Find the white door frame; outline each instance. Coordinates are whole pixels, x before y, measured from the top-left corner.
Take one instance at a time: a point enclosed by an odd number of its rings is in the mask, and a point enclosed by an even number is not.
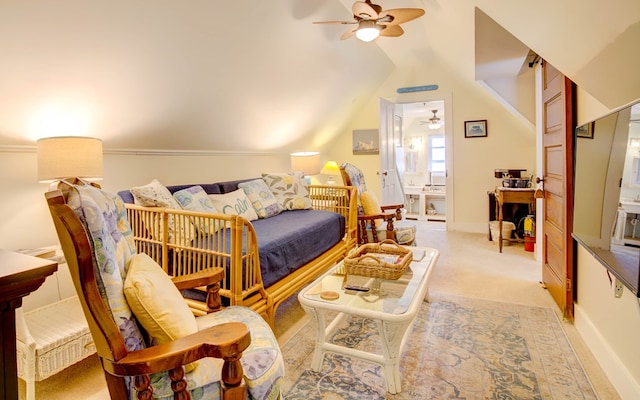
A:
[[[446,168],[446,229],[449,230],[455,223],[455,217],[454,198],[455,194],[454,175],[454,159],[453,155],[454,143],[454,137],[452,97],[451,93],[436,92],[419,92],[399,95],[394,97],[380,98],[380,104],[381,108],[386,102],[397,104],[415,103],[437,101],[444,101],[445,111],[445,154],[446,158],[445,162]],[[379,116],[380,120],[379,127],[380,131],[379,134],[381,139],[389,137],[388,126],[386,118],[388,110],[379,109]],[[382,160],[384,148],[381,141],[380,145],[381,157]]]

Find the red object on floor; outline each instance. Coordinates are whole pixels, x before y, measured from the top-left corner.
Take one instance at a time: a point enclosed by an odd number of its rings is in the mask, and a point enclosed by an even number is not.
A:
[[[534,251],[535,239],[536,238],[525,234],[524,237],[524,247],[525,251],[532,252]]]

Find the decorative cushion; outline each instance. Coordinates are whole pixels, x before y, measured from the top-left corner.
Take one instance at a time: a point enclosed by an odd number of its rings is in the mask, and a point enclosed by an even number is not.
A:
[[[262,178],[279,203],[283,210],[309,209],[312,208],[311,202],[305,180],[302,172],[295,172],[293,173],[263,173]]]
[[[251,202],[259,218],[266,218],[277,215],[282,211],[282,209],[278,201],[271,192],[263,179],[256,179],[246,182],[238,183],[238,187],[243,190]]]
[[[124,291],[128,304],[139,323],[143,326],[153,340],[155,344],[162,344],[189,335],[198,331],[196,320],[179,291],[168,276],[156,262],[144,253],[138,253],[131,259],[124,283]],[[184,366],[188,372],[193,369],[195,365]]]
[[[244,371],[244,377],[249,393],[248,399],[276,399],[282,387],[284,372],[284,361],[276,338],[268,324],[259,314],[247,307],[239,306],[230,306],[218,312],[205,315],[197,318],[197,323],[200,330],[208,327],[227,322],[242,322],[250,328],[251,344],[244,352],[240,360]]]
[[[340,166],[343,170],[344,168],[344,172],[348,177],[350,181],[350,185],[356,187],[359,196],[367,191],[367,187],[366,186],[363,172],[359,168],[352,164],[348,163],[344,163]]]
[[[135,204],[148,207],[163,207],[173,209],[183,209],[167,188],[154,178],[153,181],[146,185],[131,188],[130,190],[133,195]],[[194,237],[193,226],[189,223],[187,226],[181,225],[179,229],[179,237],[189,243]],[[176,234],[174,217],[171,214],[168,219],[169,232],[168,233],[169,241],[175,243],[175,238]],[[159,228],[157,229],[148,228],[152,235],[158,239],[162,237],[162,224],[155,220],[154,226]]]
[[[364,216],[365,215],[375,215],[382,214],[383,212],[380,206],[377,198],[373,192],[367,191],[362,193],[360,198]],[[378,219],[374,221],[377,228],[381,224],[382,220]]]
[[[130,190],[134,197],[135,203],[143,206],[152,207],[163,207],[175,209],[181,209],[180,205],[172,195],[168,189],[156,179],[153,179],[150,183],[142,186],[130,188]]]
[[[217,211],[208,195],[202,187],[198,185],[177,191],[172,195],[176,199],[183,209],[196,212],[217,213]],[[208,220],[204,220],[195,224],[197,229],[204,234],[213,234],[218,229]]]
[[[124,294],[123,287],[126,272],[125,268],[136,253],[133,237],[123,202],[119,197],[89,185],[75,185],[69,193],[67,203],[80,219],[87,230],[94,254],[94,267],[96,271],[97,284],[122,335],[128,352],[143,349],[145,344]]]
[[[232,192],[224,194],[211,194],[209,196],[214,206],[220,213],[228,215],[239,215],[250,221],[259,219],[256,212],[251,204],[251,202],[245,193],[243,189],[238,189]]]
[[[406,245],[415,244],[416,228],[415,224],[406,220],[396,220],[394,223],[394,228],[395,241],[399,244]],[[383,221],[377,228],[377,232],[378,240],[381,241],[387,239],[387,222]],[[370,231],[368,228],[367,233],[370,243],[373,239]],[[394,239],[391,237],[388,239]]]
[[[266,321],[258,314],[247,307],[231,306],[219,311],[196,318],[199,330],[227,322],[241,322],[250,327],[251,343],[240,360],[244,371],[244,381],[247,387],[248,394],[247,398],[270,400],[278,398],[283,386],[284,362],[276,339]],[[220,374],[223,363],[222,359],[212,358],[205,358],[198,361],[198,368],[184,375],[187,382],[187,388],[191,393],[192,399],[220,399]],[[171,389],[171,382],[166,371],[151,375],[154,399],[167,400],[173,399],[173,393]]]

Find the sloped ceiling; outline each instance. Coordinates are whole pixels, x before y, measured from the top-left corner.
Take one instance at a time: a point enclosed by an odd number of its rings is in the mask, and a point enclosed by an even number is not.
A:
[[[613,0],[604,7],[598,2],[540,0],[536,2],[514,2],[510,0],[378,0],[383,8],[424,7],[427,15],[403,25],[406,34],[398,38],[381,38],[372,43],[338,39],[347,26],[335,25],[312,25],[313,21],[349,19],[352,0],[301,0],[257,1],[169,0],[109,1],[60,0],[52,1],[25,0],[0,3],[0,145],[31,145],[39,137],[66,134],[96,136],[104,139],[106,148],[238,151],[274,151],[305,150],[312,136],[319,146],[342,133],[350,118],[361,109],[395,68],[439,62],[473,85],[475,77],[474,26],[475,7],[480,8],[497,23],[585,88],[590,87],[595,97],[611,108],[639,94],[640,56],[634,49],[639,35],[640,3],[636,0]],[[616,81],[614,86],[602,84],[603,75]],[[620,75],[621,57],[626,65]]]
[[[354,40],[341,42],[334,32],[312,24],[313,20],[345,15],[346,9],[337,1],[205,1],[147,0],[126,2],[69,0],[46,2],[27,0],[0,3],[0,77],[0,143],[31,143],[40,136],[84,134],[104,138],[106,147],[152,149],[271,150],[294,145],[305,136],[327,125],[340,126],[393,69],[393,64],[380,48]]]

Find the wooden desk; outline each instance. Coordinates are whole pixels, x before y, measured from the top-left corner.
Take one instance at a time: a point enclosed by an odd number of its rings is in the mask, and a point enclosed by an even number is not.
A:
[[[502,252],[503,241],[502,232],[503,210],[503,204],[529,204],[529,214],[534,214],[536,200],[535,197],[535,189],[531,188],[516,188],[496,187],[495,193],[496,205],[496,215],[499,222],[499,251]]]
[[[18,400],[18,394],[16,340],[15,309],[22,305],[22,298],[40,287],[46,278],[57,270],[57,263],[49,260],[30,256],[0,249],[0,346],[0,394],[4,400]]]

